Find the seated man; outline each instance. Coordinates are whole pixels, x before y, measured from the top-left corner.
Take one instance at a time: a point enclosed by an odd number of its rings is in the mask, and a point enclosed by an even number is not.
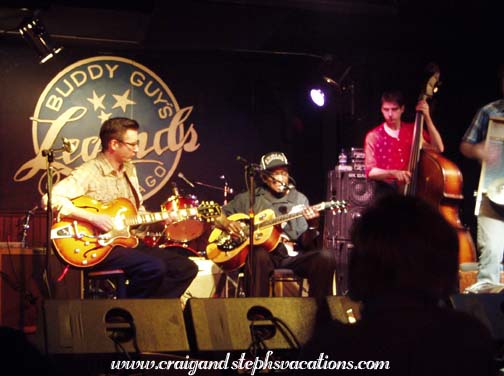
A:
[[[281,241],[276,248],[269,252],[261,245],[254,246],[253,251],[247,255],[245,270],[245,290],[247,296],[269,296],[269,277],[275,268],[282,268],[291,269],[300,277],[307,278],[310,286],[309,295],[323,300],[325,296],[330,295],[335,267],[335,260],[333,254],[327,250],[307,250],[303,245],[309,243],[308,238],[315,228],[315,221],[319,215],[318,211],[310,207],[308,199],[289,182],[288,160],[282,152],[272,152],[262,156],[260,167],[262,184],[255,189],[254,194],[255,198],[254,213],[257,214],[266,209],[272,209],[277,216],[297,211],[303,215],[282,224]],[[243,229],[238,222],[229,220],[226,216],[237,213],[249,213],[249,191],[237,195],[233,200],[223,207],[223,215],[216,222],[216,226],[230,233],[238,236],[243,235]]]
[[[138,124],[135,120],[124,118],[110,118],[102,124],[100,131],[102,150],[94,159],[89,160],[71,172],[69,176],[57,183],[52,190],[52,208],[61,216],[92,224],[99,231],[105,233],[115,229],[114,217],[106,214],[75,205],[73,200],[83,195],[106,205],[119,198],[127,198],[140,214],[145,211],[135,166],[131,162],[138,150]],[[153,298],[157,297],[176,298],[181,296],[199,272],[197,266],[183,254],[141,244],[136,248],[115,246],[103,261],[91,268],[92,270],[123,269],[128,279],[127,298]]]

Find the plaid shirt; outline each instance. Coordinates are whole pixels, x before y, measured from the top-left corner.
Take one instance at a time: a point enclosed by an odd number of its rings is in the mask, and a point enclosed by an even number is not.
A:
[[[67,215],[72,211],[73,207],[71,200],[84,195],[106,204],[120,197],[128,198],[140,212],[144,212],[143,201],[135,166],[131,162],[125,163],[122,171],[116,172],[108,161],[103,153],[99,153],[96,158],[88,161],[72,171],[69,176],[59,182],[53,187],[52,194],[52,207],[58,211],[60,215]],[[131,185],[135,188],[139,200],[138,207],[135,195],[131,189]],[[131,184],[128,183],[128,178]]]
[[[486,137],[490,117],[504,117],[504,99],[501,99],[490,103],[480,108],[474,117],[470,126],[465,133],[462,140],[469,143],[474,144],[484,141]]]

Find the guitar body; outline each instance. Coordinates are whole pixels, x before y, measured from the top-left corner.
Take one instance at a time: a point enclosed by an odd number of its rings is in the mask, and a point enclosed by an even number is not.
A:
[[[56,250],[58,254],[63,261],[75,267],[92,267],[104,260],[115,246],[134,247],[138,245],[138,239],[130,234],[129,226],[125,224],[125,218],[136,215],[136,210],[132,203],[127,199],[123,198],[119,198],[106,205],[99,202],[88,197],[82,196],[72,201],[75,206],[95,213],[108,215],[114,218],[115,227],[110,232],[104,233],[99,232],[93,225],[87,222],[79,221],[68,218],[62,218],[61,222],[54,223],[51,229],[51,237]]]
[[[244,232],[244,236],[239,237],[231,236],[227,233],[217,228],[212,231],[209,237],[208,244],[206,249],[207,257],[226,271],[236,270],[244,265],[248,254],[250,250],[250,241],[248,233],[248,223],[249,219],[248,215],[241,213],[237,213],[229,216],[229,220],[241,222]],[[274,210],[267,209],[257,214],[254,219],[254,225],[256,229],[254,233],[254,246],[258,245],[270,252],[276,248],[280,241],[280,237],[281,231],[275,226],[260,228],[260,224],[266,221],[273,220],[275,216]]]
[[[210,221],[220,216],[221,212],[220,206],[211,201],[202,203],[196,208],[183,208],[176,211],[165,211],[154,213],[147,213],[137,214],[135,206],[127,198],[118,198],[107,204],[103,204],[87,196],[81,196],[71,201],[75,206],[98,214],[107,215],[113,219],[114,227],[111,231],[104,233],[100,232],[93,224],[68,218],[64,218],[51,226],[51,238],[58,254],[63,261],[75,267],[92,267],[104,260],[115,246],[121,246],[134,249],[138,244],[138,239],[130,233],[130,227],[138,225],[164,221],[168,219],[173,224],[186,220],[189,216],[203,220]]]

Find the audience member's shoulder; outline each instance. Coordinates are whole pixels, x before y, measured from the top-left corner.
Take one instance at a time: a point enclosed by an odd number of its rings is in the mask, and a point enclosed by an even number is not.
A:
[[[449,308],[440,309],[440,320],[442,320],[443,327],[447,330],[451,330],[454,337],[459,336],[465,337],[469,340],[471,338],[475,339],[471,343],[475,344],[480,343],[490,343],[492,340],[492,336],[489,328],[480,320],[472,316],[465,312],[459,311]]]

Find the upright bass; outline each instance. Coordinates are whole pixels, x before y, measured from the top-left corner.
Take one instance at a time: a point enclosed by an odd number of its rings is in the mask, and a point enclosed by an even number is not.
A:
[[[458,204],[464,197],[462,193],[463,181],[462,173],[454,163],[433,150],[422,149],[422,140],[424,117],[421,112],[417,111],[416,115],[410,159],[408,168],[411,173],[411,181],[402,188],[402,193],[406,195],[413,195],[423,199],[438,209],[445,219],[457,230],[459,242],[459,263],[476,262],[476,253],[474,243],[470,232],[462,223],[459,217],[459,211]],[[426,82],[425,87],[419,98],[425,100],[432,97],[437,90],[440,73],[438,69],[434,69]]]

